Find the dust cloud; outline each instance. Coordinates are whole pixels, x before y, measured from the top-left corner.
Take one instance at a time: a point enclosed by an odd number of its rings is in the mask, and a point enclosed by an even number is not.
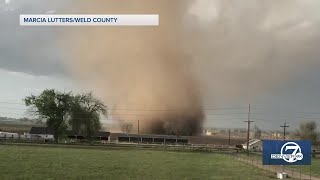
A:
[[[317,59],[319,54],[318,49],[320,33],[316,30],[319,23],[320,16],[315,7],[316,1],[295,1],[287,0],[279,1],[273,0],[269,1],[251,0],[244,1],[228,0],[200,0],[196,1],[176,0],[124,0],[120,1],[114,0],[102,1],[93,0],[89,1],[77,1],[78,5],[71,8],[73,13],[110,14],[160,14],[160,27],[90,27],[66,28],[67,36],[62,43],[67,45],[70,56],[67,64],[75,78],[96,91],[108,103],[112,105],[112,115],[114,119],[130,121],[134,124],[140,120],[140,133],[165,133],[169,134],[176,130],[181,135],[193,135],[199,133],[205,116],[205,104],[214,105],[215,98],[246,99],[267,91],[274,91],[319,62]],[[179,129],[174,129],[172,125]]]

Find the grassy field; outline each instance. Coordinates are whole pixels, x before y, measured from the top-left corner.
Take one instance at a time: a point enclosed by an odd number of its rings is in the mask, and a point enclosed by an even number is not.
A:
[[[216,153],[200,153],[147,150],[118,149],[110,150],[84,149],[63,148],[41,147],[11,146],[6,146],[2,145],[0,148],[0,179],[122,179],[171,179],[175,180],[182,179],[271,179],[275,176],[269,173],[249,166],[233,159],[229,156]]]
[[[288,169],[292,169],[297,172],[300,172],[301,169],[301,172],[307,175],[309,175],[311,171],[311,175],[316,177],[320,177],[320,173],[319,169],[320,165],[320,158],[318,157],[314,158],[312,158],[312,162],[311,166],[287,166],[284,168]],[[262,162],[262,154],[257,154],[252,153],[249,157],[251,159],[258,160]],[[243,153],[242,157],[247,158],[249,158],[244,154]]]

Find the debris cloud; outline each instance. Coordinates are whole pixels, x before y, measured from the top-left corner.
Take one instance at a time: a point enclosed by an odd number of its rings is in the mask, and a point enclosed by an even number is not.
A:
[[[318,50],[320,39],[319,25],[320,17],[316,7],[320,5],[318,1],[308,0],[261,1],[257,0],[238,1],[228,0],[199,0],[195,1],[177,0],[121,0],[112,0],[104,1],[93,0],[89,1],[78,1],[78,6],[74,7],[74,13],[117,14],[160,14],[160,27],[92,27],[68,28],[67,46],[70,51],[72,61],[67,61],[74,75],[88,86],[92,86],[107,102],[112,103],[114,118],[135,122],[140,119],[141,132],[150,133],[168,133],[175,131],[183,135],[197,134],[200,130],[205,116],[204,110],[207,106],[214,107],[216,99],[229,100],[248,99],[269,91],[275,91],[289,83],[296,77],[304,73],[314,66],[319,64],[318,58],[320,54]]]

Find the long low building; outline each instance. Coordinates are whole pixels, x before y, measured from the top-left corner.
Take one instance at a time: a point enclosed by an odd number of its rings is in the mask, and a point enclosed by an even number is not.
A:
[[[50,140],[54,140],[54,135],[53,130],[47,127],[32,127],[30,131],[29,132],[30,137],[32,138],[45,139]],[[109,140],[110,134],[110,132],[106,132],[100,131],[98,132],[94,133],[96,134],[92,137],[94,140]],[[69,130],[66,131],[66,135],[69,139],[73,139],[80,140],[87,138],[86,137],[80,134],[74,133],[73,131]]]
[[[110,134],[110,132],[98,131],[100,132],[96,132],[94,136],[92,138],[95,140],[109,140]],[[71,131],[67,131],[67,133],[66,133],[69,139],[77,139],[81,140],[86,138],[85,136],[77,134]]]
[[[54,140],[54,134],[53,136],[54,132],[53,134],[54,131],[51,129],[47,127],[32,127],[29,132],[30,137],[33,138],[43,139],[50,140]]]
[[[116,141],[120,143],[122,142],[135,143],[143,143],[166,144],[187,144],[189,143],[188,139],[184,137],[180,137],[169,135],[164,135],[144,134],[136,134],[116,133],[111,133],[111,140]]]
[[[203,144],[224,145],[235,145],[244,143],[247,139],[239,138],[231,138],[230,141],[227,137],[215,136],[180,136],[180,137],[169,135],[165,135],[143,134],[137,134],[115,133],[111,133],[110,136],[111,141],[122,142],[129,142],[136,143],[140,142],[145,143],[166,143],[171,144],[169,143],[188,144]]]
[[[1,131],[0,132],[0,138],[15,138],[21,136],[17,133],[5,132]]]
[[[189,136],[188,138],[190,143],[193,144],[206,144],[223,145],[233,145],[231,146],[242,144],[246,142],[246,138],[237,138],[231,137],[229,142],[229,138],[224,136],[214,135],[210,136]]]

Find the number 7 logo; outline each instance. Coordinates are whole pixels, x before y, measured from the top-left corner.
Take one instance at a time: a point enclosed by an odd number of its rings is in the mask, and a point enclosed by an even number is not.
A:
[[[285,162],[293,163],[299,160],[302,160],[303,158],[303,154],[301,153],[301,149],[299,145],[297,143],[293,142],[288,142],[284,144],[281,149],[281,153],[283,160],[287,161]],[[284,153],[288,150],[295,150],[290,154],[286,154]]]

